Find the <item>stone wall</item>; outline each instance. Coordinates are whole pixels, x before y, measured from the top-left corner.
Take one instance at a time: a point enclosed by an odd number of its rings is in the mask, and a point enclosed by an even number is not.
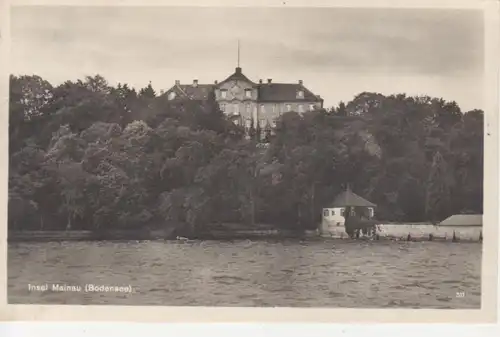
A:
[[[482,226],[437,226],[427,223],[403,223],[401,224],[381,224],[377,226],[378,228],[377,232],[380,238],[385,238],[407,240],[409,235],[412,240],[453,240],[454,235],[456,240],[469,241],[480,241],[482,238]],[[337,222],[331,222],[324,220],[321,226],[321,236],[325,237],[340,238],[349,238],[345,231],[345,227]]]
[[[415,239],[428,239],[432,236],[433,239],[439,239],[452,240],[455,233],[455,238],[459,240],[474,241],[479,241],[482,234],[482,226],[435,226],[431,224],[387,224],[385,225],[379,225],[379,236],[402,239],[408,238],[408,235]]]

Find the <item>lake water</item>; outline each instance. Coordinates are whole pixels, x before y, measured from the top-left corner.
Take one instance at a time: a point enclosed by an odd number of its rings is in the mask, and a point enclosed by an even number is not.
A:
[[[201,241],[186,243],[167,241],[127,242],[10,243],[8,253],[8,303],[59,304],[89,304],[199,306],[263,306],[373,308],[387,307],[438,308],[480,308],[481,243],[409,242],[319,241],[295,241],[245,241],[229,242]],[[133,293],[99,292],[59,292],[50,290],[52,284],[64,284],[85,287],[85,285],[132,286]],[[49,291],[29,291],[29,285],[49,285]]]

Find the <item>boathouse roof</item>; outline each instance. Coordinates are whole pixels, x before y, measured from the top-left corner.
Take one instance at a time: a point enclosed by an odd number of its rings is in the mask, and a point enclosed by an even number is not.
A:
[[[440,223],[439,222],[439,226],[482,226],[483,220],[483,215],[481,214],[457,214],[449,217]]]
[[[376,204],[369,201],[356,194],[348,187],[345,191],[341,193],[335,198],[330,207],[349,207],[347,206],[356,207],[376,207]]]

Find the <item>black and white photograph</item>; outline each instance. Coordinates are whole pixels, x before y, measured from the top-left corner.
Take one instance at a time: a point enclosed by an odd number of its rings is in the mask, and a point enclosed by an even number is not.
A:
[[[10,8],[8,163],[7,304],[196,307],[250,307],[366,309],[482,309],[483,240],[497,241],[486,232],[485,185],[485,127],[489,113],[485,99],[485,22],[483,9],[378,7],[238,6],[87,6],[83,3],[79,6],[14,6]]]

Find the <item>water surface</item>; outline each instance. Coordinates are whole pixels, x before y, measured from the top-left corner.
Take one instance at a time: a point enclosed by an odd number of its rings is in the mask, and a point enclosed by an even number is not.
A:
[[[276,242],[264,241],[241,241],[233,242],[199,241],[187,243],[167,241],[143,242],[73,242],[51,243],[10,243],[8,253],[8,303],[60,304],[166,305],[171,306],[266,306],[367,308],[394,307],[427,308],[480,308],[481,243],[406,242],[312,241],[305,242],[293,241]],[[132,286],[134,293],[28,291],[28,285],[52,284],[87,285]],[[457,297],[458,292],[464,292],[464,297]]]

